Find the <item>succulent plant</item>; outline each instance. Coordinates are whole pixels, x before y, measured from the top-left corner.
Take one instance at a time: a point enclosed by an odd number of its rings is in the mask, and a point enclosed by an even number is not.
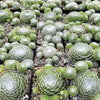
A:
[[[2,0],[5,2],[1,2],[1,4],[4,3],[6,3],[8,7],[12,7],[13,1],[14,0]]]
[[[29,59],[26,59],[24,60],[20,63],[24,63],[25,64],[27,68],[31,68],[31,70],[34,66],[34,64],[33,60]]]
[[[70,2],[65,5],[65,9],[71,11],[79,9],[78,8],[78,4],[75,2]]]
[[[26,27],[25,28],[21,27],[23,28],[17,28],[16,31],[17,36],[18,35],[29,36],[32,31]]]
[[[71,97],[73,97],[77,95],[78,93],[77,87],[73,85],[72,84],[69,88],[68,86],[68,92]]]
[[[96,9],[94,10],[99,11],[99,6],[100,2],[97,0],[93,0],[95,1],[87,1],[85,2],[87,9]]]
[[[86,7],[85,3],[82,3],[78,5],[78,9],[76,10],[83,11],[87,8]],[[82,0],[78,0],[80,1]]]
[[[50,0],[52,1],[48,0],[46,3],[45,1],[41,7],[41,10],[44,10],[46,8],[55,8],[56,6],[61,4],[61,0],[57,1],[59,0]]]
[[[84,72],[88,70],[88,65],[86,61],[79,61],[75,63],[75,70],[78,72]]]
[[[9,22],[12,20],[13,16],[12,12],[8,9],[4,9],[6,10],[0,10],[0,23]]]
[[[16,1],[12,0],[5,0],[4,2],[4,0],[0,3],[1,7],[0,5],[1,9],[6,9],[7,8],[15,10],[19,10],[21,5],[20,4],[17,0]]]
[[[60,96],[58,95],[54,95],[50,97],[50,99],[55,100],[60,100]]]
[[[95,9],[96,11],[100,11],[100,5],[99,7],[100,3],[99,1],[98,4],[95,5]]]
[[[69,49],[68,55],[69,59],[73,62],[83,60],[92,60],[93,58],[93,50],[88,44],[84,43],[78,43],[76,44]]]
[[[41,21],[37,23],[37,29],[42,30],[45,25],[45,22]]]
[[[93,25],[93,23],[96,24],[100,24],[100,17],[99,19],[100,15],[99,13],[93,13],[89,18],[90,21]]]
[[[67,79],[71,79],[75,78],[76,74],[76,70],[74,68],[67,66],[69,67],[63,68],[62,74],[63,76],[67,81]]]
[[[100,48],[96,48],[98,49],[94,49],[93,55],[94,53],[94,58],[96,61],[100,61]]]
[[[96,94],[91,100],[99,100],[100,98],[100,94]]]
[[[80,36],[81,35],[85,33],[85,28],[81,25],[76,25],[72,26],[69,30],[70,32],[76,34]]]
[[[20,9],[20,3],[18,2],[13,2],[12,7],[13,10],[17,10]]]
[[[9,55],[10,59],[21,61],[22,61],[26,59],[33,59],[33,53],[31,49],[27,46],[20,44],[19,45],[15,45],[9,52]]]
[[[23,60],[20,64],[20,62],[16,60],[11,59],[13,60],[9,60],[9,59],[5,61],[4,64],[4,69],[7,70],[16,70],[20,72],[21,73],[26,73],[27,69],[32,69],[34,67],[34,63],[33,60],[29,59],[27,59]]]
[[[93,38],[89,35],[92,35],[87,33],[82,35],[80,36],[82,37],[80,37],[82,41],[82,42],[86,43],[90,43],[92,39]]]
[[[38,20],[36,18],[33,18],[30,20],[31,26],[37,26]]]
[[[60,73],[54,69],[44,69],[40,74],[37,79],[36,85],[40,93],[46,95],[53,95],[58,93],[63,89],[64,85],[64,83]]]
[[[21,27],[17,27],[12,30],[8,35],[9,40],[12,41],[17,41],[21,43],[21,44],[28,45],[32,42],[32,44],[34,40],[35,42],[36,38],[36,31],[32,30],[31,27],[27,26],[28,27],[23,26]],[[32,49],[34,48],[32,47],[31,47]]]
[[[18,61],[14,60],[6,60],[4,63],[6,69],[11,69],[15,70],[18,63]]]
[[[44,26],[44,28],[42,30],[42,34],[45,35],[55,35],[56,31],[56,26],[54,25],[48,25]]]
[[[25,73],[27,71],[27,67],[25,63],[21,62],[22,63],[18,63],[17,66],[17,71],[22,72],[20,73]]]
[[[39,10],[40,6],[43,2],[42,0],[23,0],[25,1],[21,0],[20,0],[23,5],[28,8],[33,9],[31,8],[36,9],[37,9],[37,6]]]
[[[6,71],[0,74],[0,99],[5,100],[16,100],[20,98],[26,93],[27,87],[27,79],[25,78],[26,77],[21,74],[11,71]]]
[[[80,95],[85,98],[91,98],[100,92],[100,81],[97,75],[92,72],[88,70],[89,71],[87,71],[76,76],[75,83],[75,84],[77,87]]]
[[[53,9],[53,13],[54,12],[57,14],[62,14],[63,12],[61,8],[60,7],[56,7]]]
[[[55,24],[57,31],[63,31],[64,27],[64,24],[60,22],[56,22]]]
[[[8,59],[9,58],[8,53],[4,52],[3,54],[3,51],[0,55],[0,61],[2,61],[2,62]]]
[[[40,100],[49,100],[50,99],[49,96],[45,95],[41,95],[41,96]]]
[[[69,13],[66,17],[66,20],[69,22],[81,21],[81,14],[77,12],[73,12]]]
[[[61,4],[61,0],[47,0],[47,3],[57,3],[55,4],[59,5]]]
[[[12,24],[16,26],[20,24],[20,19],[18,18],[13,18],[12,20]]]
[[[100,7],[100,1],[96,0],[92,1],[93,0],[2,0],[0,3],[0,24],[1,22],[0,29],[0,87],[0,100],[19,100],[26,93],[27,83],[27,79],[21,74],[25,75],[33,69],[37,70],[35,71],[35,77],[30,73],[32,76],[31,78],[35,79],[37,77],[35,86],[32,90],[34,95],[40,95],[40,100],[53,100],[74,99],[78,99],[78,98],[95,100],[100,98],[100,82],[99,78],[95,74],[90,71],[91,70],[95,71],[93,67],[97,67],[94,62],[98,65],[100,58],[100,50],[99,46],[100,36],[100,13],[99,15]],[[38,66],[38,63],[41,67],[44,63],[45,65],[43,68],[38,70],[33,67]],[[98,68],[95,69],[98,75]],[[34,65],[34,63],[34,56],[36,61]],[[68,59],[64,59],[65,55]],[[59,67],[59,65],[63,66],[65,67]],[[40,39],[37,42],[36,39]],[[73,64],[73,66],[69,66]],[[57,67],[59,68],[52,68]],[[36,47],[36,53],[35,49]],[[35,84],[34,80],[33,81]]]
[[[0,49],[0,53],[7,53],[7,49],[5,47],[1,47]]]
[[[1,24],[0,26],[0,39],[2,39],[5,35],[5,29]]]
[[[56,44],[63,42],[62,41],[61,37],[58,35],[56,35],[52,38],[52,42]]]
[[[47,58],[54,57],[52,56],[56,55],[57,51],[54,47],[50,46],[47,46],[43,48],[42,53],[43,51],[43,56]]]
[[[5,71],[5,67],[2,63],[0,66],[0,73],[4,72]]]
[[[25,10],[21,12],[20,16],[20,20],[26,23],[29,23],[32,18],[36,18],[36,17],[35,13],[31,10]]]
[[[85,29],[88,33],[92,33],[90,35],[91,39],[94,35],[95,36],[96,33],[100,32],[100,30],[99,26],[95,25],[91,25],[86,23],[81,24],[84,25],[82,26],[86,28]]]
[[[75,11],[71,12],[67,15],[65,19],[66,19],[66,23],[79,21],[83,22],[87,22],[88,18],[87,14],[86,14],[83,12],[78,12]]]
[[[59,62],[60,59],[62,55],[62,53],[63,52],[59,51],[63,49],[63,44],[59,43],[57,43],[58,52],[57,50],[54,43],[49,42],[49,44],[47,41],[43,41],[41,45],[37,50],[37,52],[36,56],[39,60],[40,59],[42,58],[42,60],[44,56],[45,58],[45,64],[49,64],[47,63],[51,64],[54,63],[54,64]]]
[[[67,90],[64,90],[60,91],[60,94],[63,99],[67,99],[69,95],[68,91]]]
[[[15,11],[14,13],[14,17],[15,17],[19,18],[20,16],[20,12],[19,11]]]
[[[8,8],[8,7],[7,3],[3,2],[0,4],[1,6],[0,5],[1,9],[5,9]]]
[[[96,41],[100,41],[100,32],[96,33],[94,37]]]
[[[49,13],[45,13],[43,19],[44,17],[44,21],[51,20],[56,21],[57,17],[56,13],[54,12],[47,12]]]

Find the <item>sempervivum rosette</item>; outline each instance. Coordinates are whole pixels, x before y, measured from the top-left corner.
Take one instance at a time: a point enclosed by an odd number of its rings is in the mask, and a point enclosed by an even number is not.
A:
[[[90,98],[94,96],[100,92],[100,81],[96,74],[95,74],[92,72],[88,70],[89,71],[87,71],[76,76],[75,80],[75,84],[77,87],[80,95],[85,98]]]
[[[81,25],[75,25],[71,27],[69,31],[72,33],[74,33],[78,35],[81,35],[85,33],[85,28]]]
[[[69,49],[68,55],[69,59],[73,62],[83,60],[92,60],[93,56],[93,50],[88,44],[84,43],[78,43],[76,44],[72,47]]]
[[[23,96],[26,92],[27,88],[27,80],[23,75],[16,72],[10,71],[6,71],[0,74],[0,100],[17,100]]]
[[[17,44],[19,45],[15,45],[9,52],[9,55],[10,59],[19,60],[17,61],[22,61],[26,59],[32,59],[33,57],[33,53],[31,48],[27,46],[21,44]]]
[[[64,83],[60,73],[54,69],[47,69],[43,70],[40,74],[37,79],[36,86],[37,86],[40,93],[42,94],[49,95],[53,95],[59,93],[60,93],[60,92],[63,88],[64,87]]]

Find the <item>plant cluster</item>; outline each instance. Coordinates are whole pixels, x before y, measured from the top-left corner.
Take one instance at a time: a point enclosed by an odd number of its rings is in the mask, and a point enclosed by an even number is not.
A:
[[[31,83],[33,78],[33,83],[29,84],[30,89],[28,89],[28,92],[32,90],[32,96],[40,96],[40,100],[64,100],[66,99],[73,100],[75,96],[77,100],[79,98],[95,100],[100,100],[100,81],[99,77],[100,71],[99,65],[100,59],[100,4],[100,0],[40,0],[2,0],[0,3],[0,100],[18,100],[25,95],[26,91],[27,93],[28,84],[26,77],[24,77],[29,75],[31,77],[29,80]]]

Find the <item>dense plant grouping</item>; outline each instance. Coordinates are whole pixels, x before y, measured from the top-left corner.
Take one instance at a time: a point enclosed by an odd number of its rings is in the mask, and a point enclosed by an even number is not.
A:
[[[100,74],[99,64],[100,58],[100,1],[98,0],[2,0],[0,3],[0,100],[17,100],[23,97],[28,90],[29,94],[31,93],[31,98],[36,95],[36,97],[40,96],[40,100],[63,100],[65,99],[74,100],[74,98],[82,100],[84,99],[99,100],[100,98]],[[33,80],[33,85],[30,83],[32,89],[28,89],[28,81],[28,77],[26,78],[28,70],[30,70],[31,74],[31,83]]]

